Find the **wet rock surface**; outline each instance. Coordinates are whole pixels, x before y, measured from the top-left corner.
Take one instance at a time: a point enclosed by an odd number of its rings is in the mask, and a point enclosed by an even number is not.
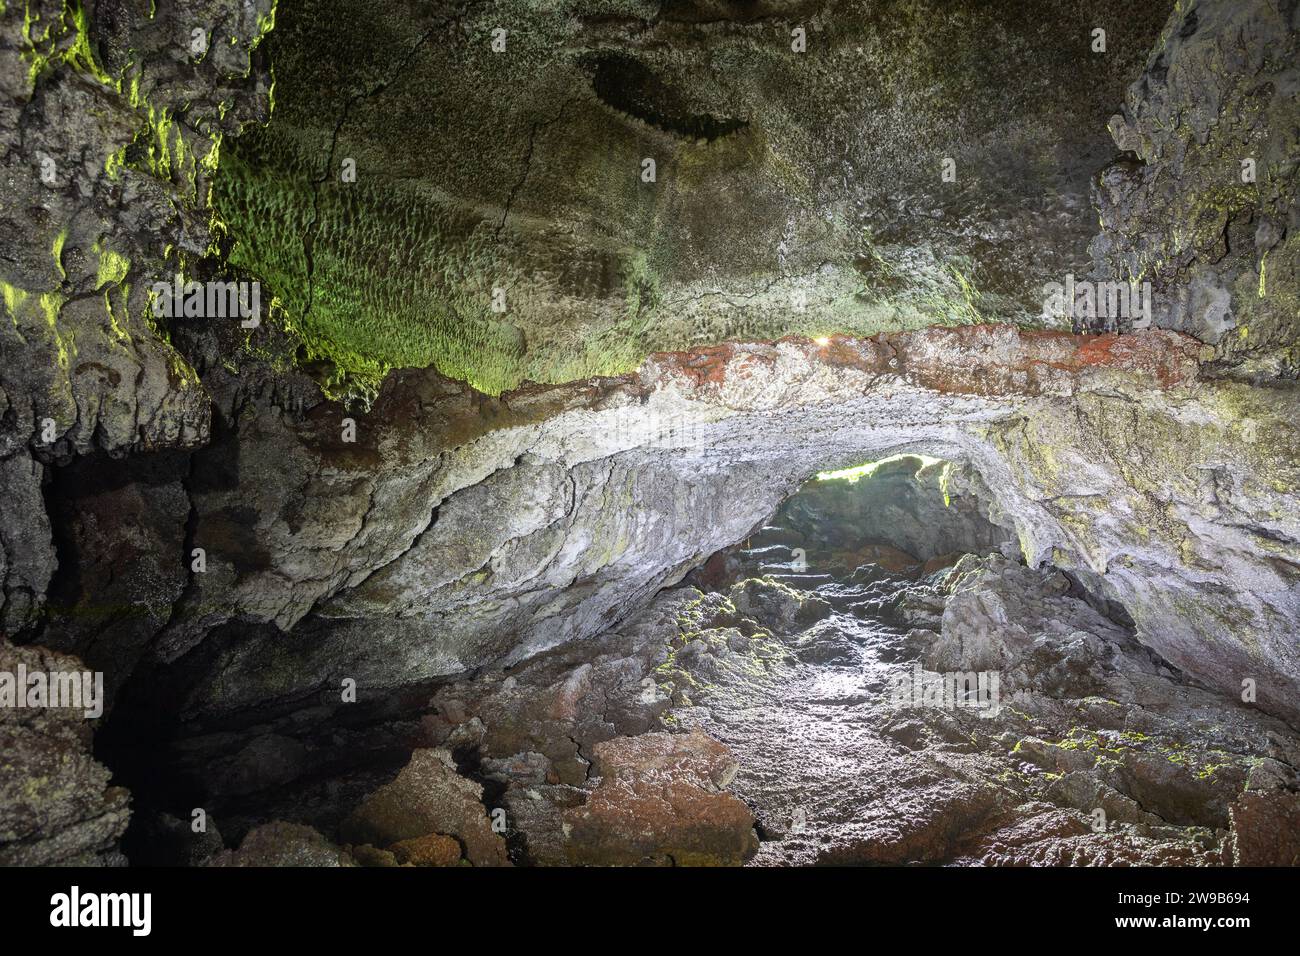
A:
[[[787,491],[818,470],[921,448],[967,461],[993,499],[987,514],[1016,527],[1018,555],[1069,570],[1102,609],[1121,604],[1131,613],[1135,639],[1180,671],[1226,693],[1240,693],[1242,678],[1255,679],[1261,709],[1285,715],[1292,699],[1288,482],[1294,466],[1281,425],[1263,426],[1271,444],[1259,449],[1226,413],[1230,401],[1253,401],[1239,385],[1197,381],[1194,346],[1166,332],[1098,340],[980,328],[963,333],[930,331],[882,340],[734,346],[697,356],[660,356],[637,377],[524,393],[474,409],[472,394],[428,372],[393,378],[351,447],[336,438],[343,407],[277,393],[271,380],[212,372],[212,388],[226,399],[219,443],[200,453],[186,477],[160,472],[155,501],[180,503],[170,489],[189,491],[184,540],[206,547],[209,571],[173,577],[182,594],[158,635],[96,643],[104,613],[83,633],[63,622],[49,634],[97,656],[120,693],[104,741],[128,780],[172,778],[176,792],[155,794],[156,808],[182,818],[195,805],[210,806],[228,841],[279,815],[334,833],[344,815],[421,747],[473,748],[478,730],[470,723],[454,741],[418,715],[436,685],[474,667],[569,661],[544,709],[526,694],[480,718],[486,735],[513,735],[479,754],[475,773],[534,781],[544,798],[485,795],[534,829],[521,839],[540,859],[565,860],[563,813],[581,804],[596,742],[653,730],[668,698],[644,689],[656,653],[623,634],[624,653],[609,657],[610,626],[719,549],[764,527]],[[687,641],[682,654],[710,680],[763,629],[755,655],[789,655],[810,669],[861,661],[861,633],[838,624],[826,579],[782,580],[780,588],[739,585],[721,659],[708,640]],[[59,519],[70,552],[97,539],[117,547],[177,532],[179,510],[130,504],[141,493],[132,483],[72,502]],[[871,552],[838,551],[835,572],[875,561],[914,582],[927,569],[891,545],[868,544]],[[998,787],[984,782],[947,801],[917,799],[916,814],[996,812]],[[100,575],[86,579],[111,608],[159,566],[125,561],[120,585]],[[882,860],[955,851],[940,828],[873,852]],[[868,572],[845,599],[866,612],[889,603],[889,588]],[[1172,473],[1129,456],[1136,435],[1180,464]],[[980,644],[956,625],[934,638],[940,655]],[[600,670],[619,672],[639,696],[606,700]],[[1124,430],[1105,426],[1120,393],[1140,398]],[[102,514],[129,516],[139,530],[116,536],[92,524]],[[1002,662],[1034,639],[1017,631],[986,651]],[[1258,422],[1277,422],[1288,406],[1283,396],[1250,406]],[[1079,640],[1069,666],[1087,669],[1102,647]],[[772,690],[773,697],[822,700],[815,675],[807,688]],[[297,490],[320,481],[321,505],[308,516]],[[1221,626],[1227,614],[1261,621],[1248,636]],[[943,778],[924,763],[905,769],[923,787]],[[356,680],[358,705],[343,701],[339,687]],[[538,726],[520,727],[510,708],[533,714]],[[388,601],[407,602],[401,615],[385,617]],[[442,409],[432,428],[416,410]],[[1214,489],[1195,475],[1213,464]],[[1172,496],[1157,510],[1150,487]],[[1065,740],[1071,723],[1040,739]]]
[[[1295,810],[1300,739],[1290,727],[1250,706],[1196,685],[1134,639],[1132,625],[1060,572],[1034,570],[996,553],[968,556],[919,580],[866,562],[845,578],[785,569],[780,577],[745,577],[771,559],[766,548],[733,551],[739,581],[706,594],[688,586],[664,592],[643,612],[611,632],[565,645],[511,670],[451,683],[435,693],[425,731],[437,742],[459,749],[508,815],[511,852],[518,863],[829,865],[932,863],[960,865],[1226,865],[1282,859],[1296,850],[1284,824]],[[924,692],[924,680],[970,673],[975,700]],[[998,675],[991,696],[973,672]]]
[[[1025,558],[1088,575],[1091,589],[1130,609],[1143,641],[1184,669],[1229,690],[1252,678],[1266,707],[1292,716],[1300,672],[1290,624],[1297,610],[1294,435],[1283,422],[1296,404],[1289,392],[1263,397],[1238,384],[1197,381],[1196,343],[1166,332],[1096,339],[983,327],[913,333],[873,340],[731,346],[696,355],[657,356],[634,377],[529,391],[475,408],[473,395],[429,372],[391,378],[370,414],[357,418],[357,445],[338,439],[345,409],[323,402],[306,412],[249,402],[227,443],[203,454],[192,497],[191,540],[210,554],[208,573],[191,575],[171,621],[153,645],[153,663],[181,671],[168,681],[188,688],[181,713],[217,717],[317,694],[348,676],[375,690],[447,676],[493,661],[516,662],[558,643],[598,632],[715,552],[752,533],[796,486],[821,469],[918,449],[967,462],[992,494],[999,523],[1012,525]],[[249,623],[292,630],[298,641],[263,641]],[[236,621],[247,640],[203,642]],[[1224,629],[1230,619],[1252,622],[1249,630]],[[1255,430],[1239,424],[1245,408]]]
[[[769,744],[830,786],[853,768],[809,768],[799,742],[847,740],[915,784],[906,798],[856,780],[874,799],[866,819],[824,797],[802,809],[840,836],[763,841],[756,859],[1066,861],[1295,859],[1266,833],[1293,820],[1289,726],[1300,726],[1300,549],[1296,371],[1295,0],[1200,1],[1125,9],[1106,58],[1086,50],[1092,19],[1116,4],[1049,4],[1047,29],[1021,17],[997,30],[998,3],[795,6],[627,8],[615,17],[515,8],[514,58],[478,49],[495,11],[477,3],[377,9],[362,42],[303,57],[313,38],[358,28],[330,4],[282,3],[280,30],[268,2],[30,2],[0,11],[0,292],[0,636],[16,649],[104,671],[107,719],[96,725],[5,715],[13,742],[0,855],[22,862],[113,861],[133,788],[133,857],[198,861],[279,819],[387,866],[449,861],[447,829],[347,844],[339,826],[425,749],[450,754],[420,771],[429,787],[477,786],[439,825],[508,810],[507,850],[523,862],[569,860],[564,828],[597,791],[597,745],[698,725],[730,749],[743,770],[722,794],[682,781],[728,863],[749,853],[730,792],[750,809],[761,836],[791,832],[796,806],[761,777],[760,710],[797,702],[796,731]],[[847,533],[796,571],[797,520],[762,538],[778,504],[813,473],[918,452],[954,460],[953,509],[918,511],[911,478],[882,498],[908,499],[870,539],[866,513],[839,513]],[[1095,188],[1102,226],[1090,249],[1098,276],[1152,280],[1164,300],[1150,332],[1085,337],[1027,327],[1042,278],[1082,267],[1095,220],[1082,194],[1116,149]],[[997,667],[1024,718],[921,713],[876,730],[844,668],[882,675],[914,659],[931,668]],[[155,321],[150,282],[180,273],[204,280],[254,275],[266,283],[266,322]],[[414,367],[393,371],[366,350],[393,346],[372,321],[337,323],[356,294],[386,319],[415,309],[450,318],[457,335],[420,340]],[[752,75],[787,75],[788,26],[815,17],[805,81],[754,93]],[[1030,93],[1014,79],[1042,75],[1042,28],[1079,42]],[[654,596],[747,536],[775,552],[723,555],[690,580],[705,596]],[[313,837],[270,831],[249,853],[322,853]],[[212,806],[221,840],[181,838],[195,805]],[[635,161],[657,155],[674,199],[640,187]],[[469,92],[436,80],[486,58],[488,83]],[[641,777],[605,786],[609,800],[661,800]],[[1003,780],[985,766],[993,727],[1019,774]],[[283,123],[247,137],[269,115],[273,40]],[[935,177],[940,142],[956,142],[957,184]],[[617,853],[666,863],[627,829]],[[350,195],[332,170],[348,155],[364,173]],[[195,21],[211,28],[209,56],[186,53]],[[1122,837],[1090,830],[1098,806],[1127,827]],[[424,125],[416,150],[391,145],[415,116]],[[1044,845],[1014,807],[1040,805]],[[404,193],[432,168],[447,191]],[[795,331],[817,337],[697,346]],[[497,282],[509,286],[507,313],[488,312]],[[355,209],[397,233],[351,228]],[[1246,715],[1216,709],[1250,691]],[[959,769],[965,790],[938,792]],[[324,111],[303,90],[337,97]],[[508,118],[480,102],[513,102]]]

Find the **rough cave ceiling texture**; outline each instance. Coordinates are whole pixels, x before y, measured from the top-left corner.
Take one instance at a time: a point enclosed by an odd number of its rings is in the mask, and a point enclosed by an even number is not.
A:
[[[309,706],[344,675],[384,692],[598,632],[748,530],[812,472],[909,449],[973,462],[1029,560],[1065,567],[1133,615],[1139,639],[1206,685],[1233,695],[1251,678],[1266,711],[1300,722],[1300,548],[1297,413],[1297,17],[1297,0],[993,3],[370,4],[363,20],[349,3],[112,0],[0,4],[0,280],[7,320],[0,323],[0,632],[103,668],[113,692],[175,675],[176,711],[216,725]],[[1157,331],[1092,339],[1039,330],[1043,281],[1095,274],[1153,282]],[[150,283],[175,274],[258,278],[277,303],[260,327],[148,319]],[[91,768],[60,805],[60,821],[121,819],[121,800]],[[645,357],[656,349],[835,330],[882,337],[790,341]],[[188,47],[194,23],[210,24],[214,43],[197,63]],[[19,735],[11,749],[39,766],[40,746]],[[789,51],[790,29],[807,26],[808,52]],[[1089,50],[1092,27],[1107,28],[1108,53]],[[490,51],[495,26],[509,29],[506,54]],[[193,548],[207,550],[207,572],[190,571]],[[642,158],[656,158],[656,182],[640,180]],[[343,159],[356,160],[357,182],[338,179]],[[956,159],[957,182],[941,181],[943,158]],[[356,421],[357,442],[340,441],[344,418]],[[103,826],[75,846],[112,842]],[[1243,160],[1255,160],[1257,182],[1240,181]],[[491,311],[493,288],[505,289],[506,312]]]
[[[937,322],[1036,321],[1045,280],[1089,269],[1087,245],[1097,226],[1088,202],[1089,179],[1115,152],[1105,127],[1158,34],[1171,4],[1045,2],[957,4],[947,2],[747,3],[381,3],[358,32],[348,0],[312,3],[282,2],[268,48],[277,66],[276,115],[269,126],[241,139],[226,158],[216,202],[234,237],[232,261],[270,280],[314,351],[356,373],[384,364],[429,366],[493,392],[529,380],[551,382],[630,370],[649,352],[733,339],[838,331],[865,334]],[[1108,28],[1106,54],[1092,53],[1088,34],[1097,24]],[[807,52],[790,50],[795,26],[807,30]],[[491,48],[494,28],[507,29],[505,53]],[[640,178],[645,157],[657,163],[653,184]],[[956,182],[942,180],[945,157],[956,161]],[[493,289],[504,290],[506,312],[493,312]],[[342,180],[342,163],[356,163],[356,182]]]

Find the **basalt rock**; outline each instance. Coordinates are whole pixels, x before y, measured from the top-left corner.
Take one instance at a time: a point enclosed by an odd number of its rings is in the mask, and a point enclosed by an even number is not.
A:
[[[1089,178],[1114,152],[1105,127],[1175,4],[1095,0],[1041,3],[1028,13],[1016,0],[958,4],[918,0],[751,4],[574,3],[555,8],[520,2],[372,3],[360,28],[348,0],[281,0],[267,47],[278,66],[275,116],[225,153],[215,201],[231,229],[232,260],[273,286],[316,357],[371,383],[386,366],[430,365],[494,394],[526,380],[560,382],[633,369],[648,353],[742,339],[841,332],[862,335],[938,322],[1041,321],[1043,283],[1085,269],[1096,220],[1088,206]],[[1094,51],[1092,30],[1107,25],[1107,49]]]
[[[220,852],[212,857],[206,864],[213,867],[349,867],[357,865],[346,851],[339,848],[310,827],[275,820],[247,834],[237,850]]]
[[[752,814],[737,798],[720,790],[735,776],[736,764],[723,746],[697,732],[690,734],[651,734],[602,742],[594,748],[600,782],[584,804],[563,814],[569,856],[574,863],[590,865],[637,865],[666,862],[676,865],[737,865],[757,850]]]
[[[912,455],[882,463],[864,476],[849,472],[806,486],[801,494],[784,504],[773,518],[771,526],[750,540],[750,546],[778,540],[787,547],[803,546],[803,563],[820,566],[827,562],[854,566],[854,554],[874,545],[879,553],[867,556],[878,565],[889,548],[897,571],[908,565],[920,566],[934,559],[962,553],[984,554],[998,549],[1014,536],[983,513],[993,497],[983,486],[977,472],[941,462],[928,463]],[[842,495],[835,486],[835,481],[848,481],[855,495]]]
[[[0,866],[115,865],[125,862],[116,846],[130,819],[130,794],[122,787],[109,785],[110,773],[91,753],[91,725],[84,709],[64,707],[19,708],[8,704],[0,708]],[[81,674],[85,669],[80,660],[35,646],[17,647],[0,638],[0,670],[13,682],[22,666],[28,674],[57,672]]]
[[[149,286],[201,257],[212,239],[206,200],[223,141],[268,112],[268,71],[256,48],[274,20],[272,0],[239,4],[181,0],[158,11],[120,0],[89,4],[34,0],[0,9],[0,166],[6,185],[0,227],[5,253],[0,263],[5,319],[0,328],[0,487],[9,502],[0,534],[5,553],[0,601],[0,629],[12,634],[36,624],[56,558],[48,522],[37,500],[43,466],[79,454],[196,447],[208,439],[210,403],[194,371],[149,320]],[[212,55],[195,57],[189,46],[196,28],[207,30]]]
[[[414,752],[409,763],[394,781],[374,793],[343,823],[342,834],[351,842],[386,847],[399,858],[411,856],[417,840],[426,840],[417,856],[424,858],[430,855],[426,839],[430,834],[454,837],[463,845],[466,859],[475,866],[508,865],[504,840],[494,831],[482,802],[482,789],[457,773],[449,752],[423,749]]]
[[[1293,792],[1266,791],[1243,793],[1232,808],[1232,861],[1238,866],[1300,866],[1300,841],[1296,838],[1300,830],[1300,794]]]
[[[1290,634],[1296,608],[1295,447],[1288,423],[1296,402],[1286,391],[1264,400],[1249,386],[1197,379],[1197,344],[1167,332],[1096,339],[982,328],[917,332],[871,340],[736,346],[654,358],[635,376],[512,394],[452,415],[473,396],[430,373],[390,378],[370,415],[358,416],[356,445],[339,441],[343,409],[322,402],[305,413],[246,405],[226,447],[245,467],[231,469],[215,447],[203,466],[211,492],[196,493],[193,542],[207,547],[209,572],[194,576],[158,651],[164,661],[178,659],[226,620],[266,623],[299,635],[293,642],[248,640],[217,647],[219,682],[201,680],[188,695],[187,713],[220,713],[315,692],[349,677],[371,689],[451,674],[497,659],[514,660],[608,626],[620,613],[769,519],[782,497],[819,470],[914,450],[970,462],[1031,565],[1049,562],[1087,578],[1092,590],[1129,609],[1142,640],[1177,666],[1235,695],[1252,679],[1262,706],[1292,718],[1300,666]],[[437,401],[432,421],[418,411]]]
[[[1090,247],[1100,275],[1152,284],[1156,291],[1155,325],[1187,331],[1216,346],[1216,354],[1243,376],[1294,376],[1300,332],[1296,306],[1298,184],[1295,83],[1297,76],[1296,4],[1290,0],[1201,1],[1177,5],[1139,77],[1129,88],[1122,110],[1109,120],[1113,139],[1124,155],[1101,173],[1095,193],[1103,229]]]

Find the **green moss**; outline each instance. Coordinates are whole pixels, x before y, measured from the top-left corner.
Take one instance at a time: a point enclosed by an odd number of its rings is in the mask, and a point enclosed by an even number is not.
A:
[[[114,81],[96,60],[90,47],[88,17],[81,0],[65,0],[59,14],[51,19],[44,19],[32,11],[32,4],[29,0],[25,5],[20,45],[21,55],[28,65],[28,84],[33,87],[42,73],[51,66],[64,65],[104,85],[113,85]]]
[[[846,481],[850,483],[854,483],[871,475],[883,465],[906,458],[917,458],[921,460],[923,468],[938,464],[943,460],[916,453],[904,453],[860,465],[840,470],[818,473],[814,479],[818,481]],[[945,491],[945,503],[947,503],[947,496]]]
[[[57,269],[61,277],[66,280],[67,274],[62,262],[62,255],[64,246],[68,235],[66,227],[56,236],[52,246],[52,255]]]
[[[32,292],[18,288],[0,279],[0,296],[16,330],[21,331],[23,327],[41,329],[42,320],[48,328],[48,339],[55,353],[57,365],[66,372],[71,366],[71,358],[75,351],[75,343],[71,335],[63,336],[59,326],[59,316],[66,299],[58,291]]]
[[[131,263],[128,258],[110,249],[102,249],[97,242],[92,249],[100,256],[97,270],[96,289],[102,289],[108,285],[117,285],[123,282],[129,273]]]

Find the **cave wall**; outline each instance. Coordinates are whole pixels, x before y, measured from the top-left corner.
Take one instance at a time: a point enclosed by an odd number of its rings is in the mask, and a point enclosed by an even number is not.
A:
[[[1157,326],[1184,330],[1216,346],[1216,356],[1237,374],[1270,377],[1282,373],[1294,380],[1300,331],[1296,273],[1300,208],[1296,202],[1300,162],[1300,135],[1295,122],[1300,71],[1300,6],[1292,0],[1245,3],[1183,3],[1168,21],[1139,79],[1129,88],[1121,111],[1110,119],[1110,129],[1121,156],[1100,173],[1094,194],[1100,213],[1101,231],[1090,246],[1099,275],[1151,282],[1157,293],[1153,317]]]
[[[195,448],[208,440],[210,401],[193,369],[148,318],[150,284],[203,254],[212,240],[212,221],[205,204],[224,138],[269,115],[269,72],[256,49],[274,21],[272,0],[227,4],[182,0],[156,12],[149,0],[101,0],[97,3],[34,0],[0,8],[0,166],[6,185],[0,201],[0,283],[7,320],[0,325],[0,471],[5,475],[5,519],[0,525],[0,630],[13,632],[35,624],[57,562],[41,496],[43,466],[98,451],[117,454],[161,448]],[[192,29],[204,28],[212,43],[201,59],[191,54]]]
[[[478,6],[381,10],[365,47],[337,40],[345,16],[307,17],[302,4],[180,2],[154,13],[145,1],[41,2],[0,12],[0,132],[4,172],[0,396],[0,632],[102,668],[112,689],[173,675],[166,702],[194,722],[246,721],[307,705],[346,676],[382,693],[596,633],[754,526],[810,474],[910,450],[971,463],[1015,527],[1027,562],[1065,567],[1133,615],[1138,638],[1188,674],[1233,697],[1252,679],[1262,708],[1296,723],[1300,687],[1295,352],[1294,1],[1188,2],[1158,31],[1164,8],[1129,15],[1102,70],[1063,69],[1015,100],[1027,56],[1129,5],[1044,5],[1055,26],[1040,36],[1021,18],[999,31],[992,10],[898,2],[880,16],[777,3],[711,24],[698,5],[600,18],[518,11],[520,60],[488,60],[478,45],[497,14]],[[740,335],[892,328],[993,317],[1022,320],[1042,276],[1087,266],[1086,178],[1118,149],[1126,153],[1100,177],[1101,232],[1091,247],[1101,272],[1152,277],[1187,309],[1160,312],[1156,323],[1188,332],[1086,337],[983,324],[663,353],[616,377],[585,378],[591,371],[633,367],[651,348]],[[358,361],[345,382],[326,341],[338,326],[309,326],[302,282],[309,257],[321,280],[309,301],[340,318],[362,297],[383,318],[414,306],[467,320],[461,352],[419,351],[450,374]],[[200,276],[256,275],[283,298],[258,329],[147,320],[149,282],[182,269]],[[964,136],[958,164],[1008,192],[939,195],[937,176],[909,180],[902,154],[929,156],[939,129]],[[745,96],[782,48],[767,41],[806,15],[817,68],[755,100]],[[603,206],[607,169],[652,148],[666,154],[662,192]],[[120,799],[92,772],[59,829]],[[345,152],[359,158],[358,190],[312,181]],[[935,264],[956,255],[984,265],[973,292]],[[1243,141],[1260,157],[1258,189],[1232,187]],[[484,301],[510,260],[507,318],[486,319]],[[272,101],[269,49],[280,74],[285,123],[265,127]],[[187,53],[194,21],[222,39],[199,61]],[[628,43],[657,81],[603,52]],[[483,67],[471,91],[443,80],[469,62]],[[98,830],[58,853],[98,854],[107,842]],[[619,114],[614,75],[645,95]],[[837,141],[842,103],[856,103],[850,144]],[[397,116],[416,116],[411,149],[393,139]],[[844,167],[815,164],[831,142],[850,150]],[[1135,75],[1109,145],[1101,128]],[[573,381],[504,391],[523,375]],[[988,73],[990,36],[1013,52]],[[307,88],[332,91],[335,111],[301,97]],[[875,71],[846,69],[859,40]],[[810,313],[789,312],[793,287],[809,293]],[[667,189],[675,175],[699,177],[689,193]],[[382,345],[371,315],[355,328]],[[445,151],[481,162],[481,179]],[[336,54],[294,58],[310,42]],[[344,400],[359,380],[373,401]],[[433,135],[455,118],[457,137]]]

